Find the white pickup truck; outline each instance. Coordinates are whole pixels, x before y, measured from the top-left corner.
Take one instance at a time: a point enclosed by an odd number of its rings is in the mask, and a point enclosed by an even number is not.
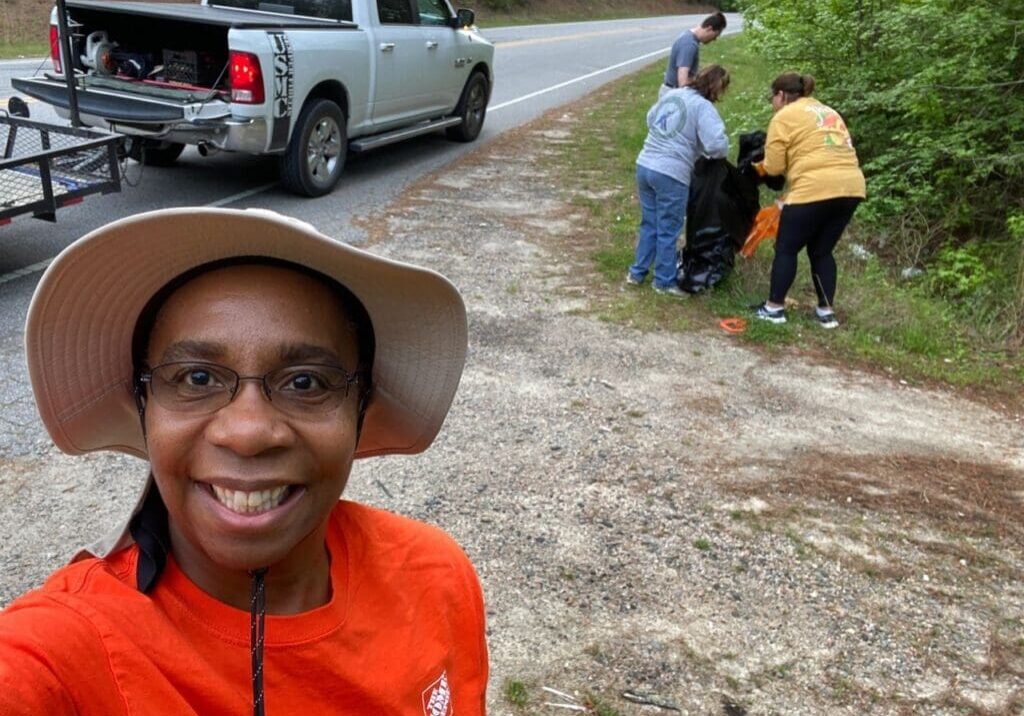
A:
[[[330,193],[341,175],[347,151],[362,151],[443,128],[452,139],[472,142],[481,132],[493,82],[493,46],[476,32],[472,10],[453,11],[447,0],[205,0],[200,4],[129,3],[102,0],[67,0],[72,62],[75,72],[79,113],[83,123],[128,135],[129,156],[152,165],[172,164],[187,144],[196,145],[203,156],[217,150],[279,155],[281,179],[289,190],[309,197]],[[55,10],[49,32],[55,74],[12,80],[16,89],[54,106],[59,114],[68,117],[70,102],[64,78]]]

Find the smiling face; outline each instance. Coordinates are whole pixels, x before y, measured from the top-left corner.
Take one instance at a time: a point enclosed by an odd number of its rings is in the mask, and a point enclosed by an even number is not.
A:
[[[193,577],[281,564],[300,570],[324,559],[324,537],[327,519],[345,487],[354,456],[357,434],[358,389],[354,387],[328,412],[283,411],[266,397],[260,380],[242,380],[233,401],[213,412],[199,413],[176,411],[150,393],[144,411],[151,468],[170,518],[172,549],[183,570]],[[316,279],[286,268],[258,265],[240,265],[210,271],[178,288],[161,307],[151,330],[146,359],[151,368],[168,362],[197,361],[217,363],[243,376],[258,376],[295,364],[329,364],[355,373],[359,356],[355,331],[335,293]],[[187,378],[190,385],[210,381],[210,376],[191,371]],[[302,375],[286,387],[308,389],[308,376]]]

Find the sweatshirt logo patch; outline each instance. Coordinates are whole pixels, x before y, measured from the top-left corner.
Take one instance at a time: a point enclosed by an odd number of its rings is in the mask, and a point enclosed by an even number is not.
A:
[[[824,138],[823,143],[830,147],[853,147],[852,139],[846,126],[840,115],[832,109],[822,105],[812,105],[807,107],[807,111],[815,115],[817,129],[822,131]]]
[[[649,128],[651,133],[664,139],[671,139],[681,132],[687,120],[687,110],[685,102],[677,96],[666,96],[656,105],[649,120]]]
[[[423,691],[422,698],[424,716],[452,716],[453,712],[451,701],[451,695],[446,670],[428,687]]]

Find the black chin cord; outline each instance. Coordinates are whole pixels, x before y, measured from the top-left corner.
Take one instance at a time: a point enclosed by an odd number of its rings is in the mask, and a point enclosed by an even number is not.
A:
[[[266,599],[264,578],[267,571],[266,567],[254,570],[249,573],[252,578],[251,586],[250,621],[250,642],[252,666],[253,712],[254,716],[265,716],[264,690],[263,683],[263,657]]]

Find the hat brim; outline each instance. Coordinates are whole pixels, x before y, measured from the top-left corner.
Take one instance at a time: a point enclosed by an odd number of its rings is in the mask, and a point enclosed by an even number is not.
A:
[[[160,288],[185,271],[221,259],[245,256],[272,257],[314,269],[346,286],[364,305],[373,326],[376,345],[373,373],[374,390],[356,449],[356,458],[387,454],[409,454],[424,451],[438,434],[451,404],[464,367],[467,339],[465,306],[457,289],[438,273],[378,256],[326,237],[306,223],[266,211],[183,207],[140,214],[104,226],[74,242],[55,259],[40,280],[29,309],[26,327],[26,350],[29,373],[40,417],[56,445],[69,455],[108,449],[146,458],[146,448],[133,395],[132,336],[142,308]]]

